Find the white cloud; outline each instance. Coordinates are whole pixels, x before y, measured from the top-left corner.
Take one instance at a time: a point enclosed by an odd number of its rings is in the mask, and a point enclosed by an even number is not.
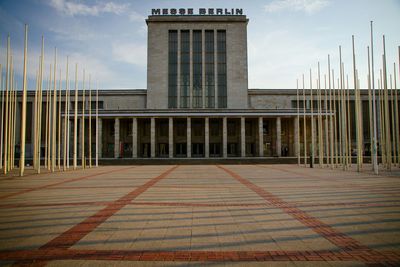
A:
[[[329,5],[329,1],[327,0],[272,0],[270,3],[264,6],[265,10],[270,13],[282,11],[286,10],[297,11],[305,12],[309,14],[312,14],[319,11],[320,10]]]
[[[130,21],[137,22],[144,22],[146,18],[146,17],[134,11],[133,10],[129,16]]]
[[[147,63],[147,49],[146,44],[128,43],[119,43],[115,42],[112,46],[112,50],[113,58],[118,61],[145,67]]]
[[[129,4],[120,4],[112,2],[103,3],[99,3],[91,6],[81,3],[76,2],[71,0],[51,0],[49,4],[58,11],[67,15],[70,16],[82,15],[83,16],[88,15],[93,16],[97,16],[102,13],[111,13],[119,15],[127,11]]]

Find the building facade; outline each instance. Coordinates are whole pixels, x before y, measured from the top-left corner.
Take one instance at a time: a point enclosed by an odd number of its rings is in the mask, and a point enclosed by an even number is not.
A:
[[[305,147],[310,147],[311,133],[310,91],[306,90],[306,109],[303,100],[297,103],[297,90],[248,89],[247,32],[248,19],[243,15],[151,15],[146,20],[148,28],[148,48],[147,89],[115,90],[99,90],[98,139],[98,155],[100,159],[181,158],[249,158],[294,157],[299,153],[303,154]],[[82,91],[78,91],[79,128],[78,132],[79,152],[78,157],[82,159],[82,133],[85,133],[85,158],[88,158],[90,145],[93,159],[96,152],[96,119],[94,110],[96,106],[94,92],[90,103],[86,91],[85,106],[85,129],[82,128]],[[32,117],[28,121],[27,148],[26,156],[32,156]],[[74,124],[73,123],[74,102],[71,102],[69,136],[72,140]],[[33,114],[34,91],[28,93],[28,114]],[[368,109],[367,90],[362,90],[361,95],[366,114]],[[89,138],[89,110],[90,106],[92,111],[91,138]],[[321,110],[325,126],[327,113],[324,103]],[[46,137],[42,134],[42,157],[44,154],[44,142]],[[366,141],[369,135],[369,127],[364,127]],[[304,121],[306,121],[306,144],[304,144]],[[72,158],[72,141],[68,151]],[[63,97],[61,106],[64,111],[65,100]],[[71,90],[71,100],[74,101],[74,92]],[[302,113],[298,115],[298,103]],[[365,124],[369,123],[366,115]],[[47,99],[42,103],[46,105]]]

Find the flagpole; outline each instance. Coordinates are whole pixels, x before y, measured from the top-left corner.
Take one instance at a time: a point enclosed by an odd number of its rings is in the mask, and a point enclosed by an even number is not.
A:
[[[92,152],[91,131],[92,122],[91,121],[92,117],[91,104],[91,75],[89,74],[89,109],[89,143],[88,141],[89,149],[89,156],[88,154],[89,160],[89,168],[92,168]]]
[[[81,124],[82,126],[82,130],[81,143],[82,141],[81,148],[81,153],[82,157],[81,161],[82,167],[84,170],[86,161],[85,156],[85,69],[83,69],[83,81],[82,100],[82,120]]]
[[[304,162],[306,168],[307,166],[307,131],[306,112],[306,99],[305,88],[305,84],[304,73],[302,76],[303,94],[303,127],[304,151]]]
[[[74,105],[74,132],[73,155],[73,169],[76,170],[77,166],[77,129],[78,125],[77,120],[78,100],[78,91],[77,78],[78,66],[76,62],[75,69],[75,94],[74,96],[75,100]]]
[[[66,78],[65,82],[66,84],[64,110],[64,131],[63,150],[63,170],[66,171],[67,155],[67,142],[68,138],[67,134],[68,124],[67,126],[68,114],[67,115],[68,107],[68,96],[69,84],[68,80],[69,80],[68,74],[69,68],[69,59],[67,56],[66,71]]]
[[[297,148],[296,155],[298,160],[298,164],[300,167],[300,121],[299,104],[299,82],[297,78],[296,83],[296,90],[297,112],[297,123],[296,121],[297,127],[297,138],[296,136],[297,142]]]
[[[27,45],[28,31],[28,27],[29,26],[25,25],[25,34],[24,51],[24,55],[23,76],[23,81],[22,108],[22,113],[21,126],[21,130],[20,137],[21,135],[20,148],[21,149],[20,156],[20,176],[24,176],[25,160],[25,146],[26,122],[27,90],[26,80],[27,72],[26,74],[27,70],[26,71],[27,65]]]
[[[99,141],[99,125],[98,108],[98,81],[96,84],[97,91],[96,89],[96,167],[98,167],[98,159],[99,153],[98,149]]]
[[[5,121],[4,142],[4,155],[3,174],[7,174],[8,170],[8,152],[7,154],[8,148],[8,117],[9,88],[10,81],[9,80],[10,59],[10,37],[8,34],[7,41],[7,49],[6,78],[6,86],[5,91],[6,89],[5,108],[5,115],[4,117]]]
[[[54,67],[53,76],[54,74],[53,81],[53,97],[52,102],[53,100],[52,111],[52,138],[51,149],[52,147],[51,154],[51,172],[55,172],[56,158],[56,137],[57,109],[57,81],[56,77],[57,61],[57,48],[55,48],[54,55]]]

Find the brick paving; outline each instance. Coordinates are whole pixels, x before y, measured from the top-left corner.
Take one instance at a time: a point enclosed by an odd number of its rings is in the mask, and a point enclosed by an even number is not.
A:
[[[338,266],[400,266],[400,169],[374,176],[370,171],[361,172],[334,170],[327,168],[316,168],[312,170],[293,165],[163,165],[159,166],[106,166],[97,168],[56,173],[31,174],[25,177],[0,176],[0,266],[185,266]]]

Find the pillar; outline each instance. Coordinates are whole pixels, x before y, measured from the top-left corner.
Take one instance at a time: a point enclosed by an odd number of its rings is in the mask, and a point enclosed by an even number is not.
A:
[[[278,157],[282,156],[281,155],[281,119],[282,118],[278,117],[276,119],[276,136],[277,134],[276,141],[276,152]]]
[[[263,133],[263,119],[264,118],[260,117],[258,119],[258,127],[259,143],[259,156],[262,157],[264,156],[264,150]]]
[[[187,119],[187,157],[190,158],[191,158],[191,144],[192,146],[191,137],[191,119],[189,116]]]
[[[151,151],[151,158],[154,158],[155,156],[155,119],[153,116],[151,119],[151,123],[150,127],[151,127],[150,131],[151,137],[151,145],[150,143]]]
[[[102,144],[103,140],[102,135],[102,128],[103,130],[102,124],[102,120],[100,117],[98,120],[98,157],[99,159],[102,158]]]
[[[245,118],[243,117],[241,117],[241,125],[240,123],[241,129],[241,157],[245,157],[246,155],[246,150],[245,152],[246,147],[246,143],[245,130]]]
[[[120,154],[120,122],[119,118],[115,118],[114,127],[114,158],[119,158]]]
[[[133,118],[132,121],[132,156],[133,158],[137,158],[138,155],[137,146],[138,128],[137,125],[137,118]]]
[[[223,134],[222,138],[223,140],[223,157],[226,158],[227,158],[227,117],[223,117],[223,129],[222,134]]]
[[[299,117],[295,117],[293,121],[294,123],[294,148],[295,156],[298,157],[299,157],[300,150],[299,143]]]
[[[209,119],[207,116],[205,119],[205,158],[209,158]]]
[[[173,158],[173,119],[171,116],[169,119],[169,158]]]

